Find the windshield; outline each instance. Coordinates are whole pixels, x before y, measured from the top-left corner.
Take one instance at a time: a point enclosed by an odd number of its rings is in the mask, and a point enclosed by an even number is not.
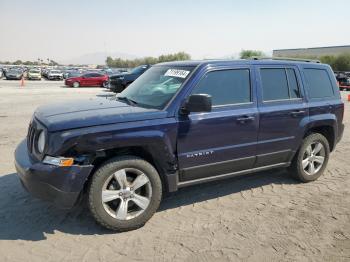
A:
[[[60,71],[56,70],[51,70],[51,73],[62,73]]]
[[[195,67],[161,66],[154,66],[148,70],[116,97],[123,97],[128,99],[132,101],[136,104],[140,106],[151,108],[162,109],[169,102],[185,81],[189,76]]]
[[[40,73],[40,71],[36,69],[32,69],[28,72],[33,73]]]
[[[147,66],[140,66],[133,68],[130,73],[133,74],[137,74],[141,73],[147,69]]]

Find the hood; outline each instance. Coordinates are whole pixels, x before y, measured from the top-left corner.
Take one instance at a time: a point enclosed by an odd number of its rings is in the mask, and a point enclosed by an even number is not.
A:
[[[122,73],[114,74],[109,76],[109,78],[117,78],[123,76],[130,75],[130,73],[128,72],[124,72]]]
[[[133,106],[115,100],[111,100],[103,98],[94,98],[96,99],[84,100],[80,100],[64,103],[60,103],[53,105],[42,106],[37,109],[34,114],[39,121],[46,126],[48,130],[52,132],[70,129],[72,129],[93,126],[110,124],[153,119],[161,118],[165,118],[167,113],[164,111]]]

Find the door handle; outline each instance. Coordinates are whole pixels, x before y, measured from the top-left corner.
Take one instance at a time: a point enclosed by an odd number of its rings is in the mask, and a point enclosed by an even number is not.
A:
[[[250,121],[252,121],[256,118],[253,116],[243,116],[236,119],[236,120],[241,123],[244,123]]]
[[[298,117],[296,116],[304,115],[306,112],[303,110],[296,110],[298,111],[294,111],[290,113],[293,117]]]

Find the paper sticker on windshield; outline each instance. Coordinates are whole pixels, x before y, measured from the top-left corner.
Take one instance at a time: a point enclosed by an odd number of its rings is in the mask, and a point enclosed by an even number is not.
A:
[[[187,76],[190,72],[190,71],[183,70],[177,69],[168,69],[164,75],[167,76],[183,78],[186,78]]]

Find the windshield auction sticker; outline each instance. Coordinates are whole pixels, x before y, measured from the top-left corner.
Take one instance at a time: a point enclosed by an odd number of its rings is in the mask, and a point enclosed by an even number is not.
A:
[[[175,69],[168,69],[164,75],[167,76],[183,78],[186,78],[187,76],[190,72],[190,71]]]

